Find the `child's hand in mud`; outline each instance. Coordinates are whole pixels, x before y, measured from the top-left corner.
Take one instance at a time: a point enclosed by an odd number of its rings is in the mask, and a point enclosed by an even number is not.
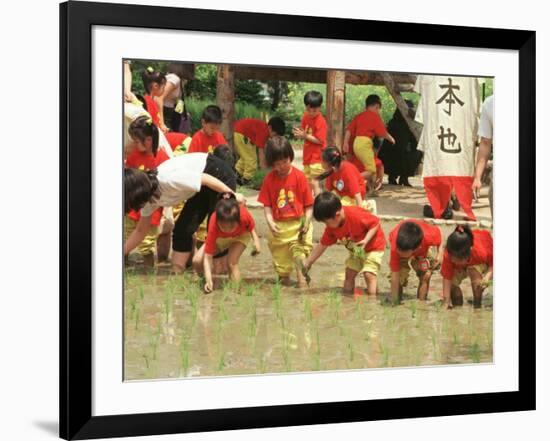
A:
[[[204,286],[204,289],[205,293],[211,293],[213,290],[213,282],[211,281],[207,281]]]
[[[255,243],[254,246],[254,248],[251,253],[252,256],[256,256],[260,254],[261,250],[260,245],[259,243]]]

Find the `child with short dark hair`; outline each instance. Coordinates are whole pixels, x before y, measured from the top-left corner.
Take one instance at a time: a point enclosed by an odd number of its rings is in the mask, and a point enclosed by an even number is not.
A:
[[[221,109],[215,105],[208,105],[203,111],[201,118],[201,122],[202,128],[193,135],[189,148],[189,153],[201,152],[206,153],[212,153],[216,146],[222,144],[228,144],[220,130],[221,124],[223,119]]]
[[[303,139],[304,143],[303,150],[303,158],[304,172],[315,192],[315,194],[319,194],[319,183],[315,178],[323,173],[321,154],[326,145],[327,129],[326,121],[321,112],[321,106],[323,102],[323,97],[321,93],[317,91],[308,91],[304,97],[304,102],[306,109],[302,119],[300,128],[297,127],[293,129],[294,136],[298,139]]]
[[[343,294],[355,293],[355,279],[358,274],[363,273],[369,295],[377,295],[377,276],[380,269],[386,243],[384,233],[381,227],[379,218],[362,208],[353,206],[342,206],[340,199],[332,192],[323,192],[315,198],[313,213],[315,220],[325,223],[326,227],[320,241],[304,263],[305,271],[308,271],[318,258],[325,252],[328,247],[337,243],[343,244],[349,251],[349,256],[345,263],[346,268]]]
[[[166,83],[166,78],[163,72],[157,71],[150,65],[142,74],[143,85],[146,93],[143,98],[145,102],[145,108],[150,115],[155,125],[164,132],[168,130],[160,118],[160,114],[158,106],[155,100],[156,97],[162,96]]]
[[[441,268],[441,273],[443,277],[443,297],[444,305],[449,309],[463,304],[463,295],[460,284],[466,277],[470,277],[473,293],[473,308],[481,308],[483,290],[491,283],[493,276],[493,239],[489,231],[483,230],[473,230],[467,225],[459,225],[448,238]]]
[[[265,177],[257,200],[264,205],[264,211],[269,229],[268,244],[273,257],[273,263],[279,279],[285,285],[290,284],[290,275],[292,271],[296,270],[298,286],[302,288],[308,285],[301,270],[304,260],[312,250],[312,235],[313,231],[311,223],[313,199],[311,189],[303,172],[292,166],[294,155],[292,147],[286,138],[280,136],[276,136],[266,141],[265,154],[267,163],[273,170]]]
[[[374,201],[365,201],[366,187],[365,180],[354,165],[351,162],[343,160],[341,152],[335,147],[327,147],[322,153],[322,164],[325,172],[316,178],[318,180],[325,180],[325,190],[334,192],[340,199],[343,206],[360,206],[374,213],[376,209]]]
[[[256,253],[260,253],[260,242],[255,230],[255,223],[253,218],[246,208],[238,203],[233,194],[222,194],[209,221],[206,241],[197,252],[193,259],[193,266],[198,273],[204,272],[205,282],[204,290],[208,293],[214,289],[212,276],[214,269],[214,262],[216,255],[227,250],[227,253],[220,257],[221,261],[217,273],[228,273],[232,281],[239,282],[241,278],[238,262],[252,237]]]
[[[348,126],[346,130],[343,145],[343,149],[344,153],[352,153],[355,158],[354,163],[359,164],[359,169],[367,181],[367,190],[369,194],[375,189],[375,176],[377,171],[375,158],[374,143],[375,137],[380,137],[386,139],[393,144],[395,144],[395,140],[388,132],[379,114],[382,104],[379,96],[372,94],[367,97],[365,103],[365,111],[357,115]]]
[[[416,297],[420,300],[426,300],[429,289],[430,280],[434,270],[440,266],[443,258],[443,247],[440,229],[436,226],[430,225],[425,222],[412,219],[401,221],[390,233],[389,238],[391,252],[389,264],[391,272],[391,292],[392,302],[398,304],[401,300],[403,287],[407,286],[409,273],[411,269],[416,272],[419,279],[419,284]]]
[[[259,159],[260,168],[265,169],[266,167],[264,147],[267,140],[274,136],[283,136],[285,133],[285,123],[281,118],[274,116],[267,123],[260,119],[252,118],[246,118],[236,121],[234,127],[234,145],[239,158],[236,164],[236,169],[242,184],[246,184],[254,175],[258,168],[258,161]]]

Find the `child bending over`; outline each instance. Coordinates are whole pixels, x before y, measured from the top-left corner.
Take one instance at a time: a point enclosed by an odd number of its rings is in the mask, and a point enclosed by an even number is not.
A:
[[[213,281],[212,277],[214,266],[214,259],[217,254],[227,251],[224,255],[219,258],[219,269],[215,273],[229,273],[230,279],[237,282],[241,279],[238,263],[240,258],[251,238],[253,239],[256,254],[260,252],[260,242],[256,232],[254,219],[245,207],[239,205],[233,194],[225,193],[217,204],[208,224],[208,231],[205,244],[198,250],[193,259],[193,266],[198,273],[204,272],[205,282],[204,290],[208,293],[213,290]]]
[[[401,222],[390,232],[389,237],[391,252],[389,265],[391,270],[391,291],[392,301],[395,305],[401,301],[403,287],[407,286],[409,273],[411,269],[416,272],[419,282],[416,297],[420,300],[426,300],[429,289],[430,280],[434,270],[440,266],[443,258],[443,248],[440,229],[436,226],[432,226],[422,221],[410,219]]]
[[[473,308],[481,308],[482,293],[490,283],[493,277],[493,240],[491,234],[485,230],[472,230],[466,225],[459,225],[448,238],[441,269],[441,273],[443,277],[443,294],[445,306],[449,309],[463,304],[463,295],[460,284],[466,277],[470,277],[473,293]]]
[[[316,220],[324,223],[326,227],[319,244],[316,245],[311,254],[304,263],[307,272],[316,260],[323,254],[328,247],[337,243],[343,244],[349,251],[349,256],[345,263],[346,269],[343,293],[347,294],[354,293],[356,275],[363,273],[367,287],[367,294],[372,295],[377,295],[377,278],[384,252],[386,240],[378,218],[363,208],[351,206],[343,206],[335,194],[328,192],[323,192],[315,198],[313,213]]]

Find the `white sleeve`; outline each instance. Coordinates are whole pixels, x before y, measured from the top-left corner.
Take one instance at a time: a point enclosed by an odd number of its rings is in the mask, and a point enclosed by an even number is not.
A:
[[[482,107],[478,132],[479,136],[484,138],[491,139],[493,138],[493,126],[492,122],[493,118],[491,112],[492,114],[492,107],[488,101],[486,100]]]

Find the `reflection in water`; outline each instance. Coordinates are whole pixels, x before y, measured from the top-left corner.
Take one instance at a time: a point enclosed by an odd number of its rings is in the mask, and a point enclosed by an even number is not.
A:
[[[433,277],[428,303],[415,300],[416,278],[411,275],[403,304],[396,307],[388,306],[383,300],[389,291],[388,270],[389,250],[379,278],[379,298],[364,296],[360,288],[353,297],[340,295],[346,252],[342,247],[331,247],[312,270],[312,287],[302,292],[293,288],[282,288],[274,283],[269,252],[265,243],[260,256],[252,257],[246,252],[240,262],[244,280],[240,287],[223,281],[222,286],[211,294],[203,294],[196,275],[173,276],[161,268],[154,274],[142,274],[128,269],[125,280],[125,380],[195,376],[228,375],[424,365],[491,362],[493,357],[493,325],[492,290],[484,295],[483,308],[475,311],[470,305],[448,311],[441,309],[438,298],[442,290],[442,281],[439,275]],[[469,283],[462,284],[466,298],[472,298]],[[396,224],[387,222],[382,225],[386,233]],[[444,228],[444,238],[451,227]],[[316,233],[323,229],[316,224]]]

